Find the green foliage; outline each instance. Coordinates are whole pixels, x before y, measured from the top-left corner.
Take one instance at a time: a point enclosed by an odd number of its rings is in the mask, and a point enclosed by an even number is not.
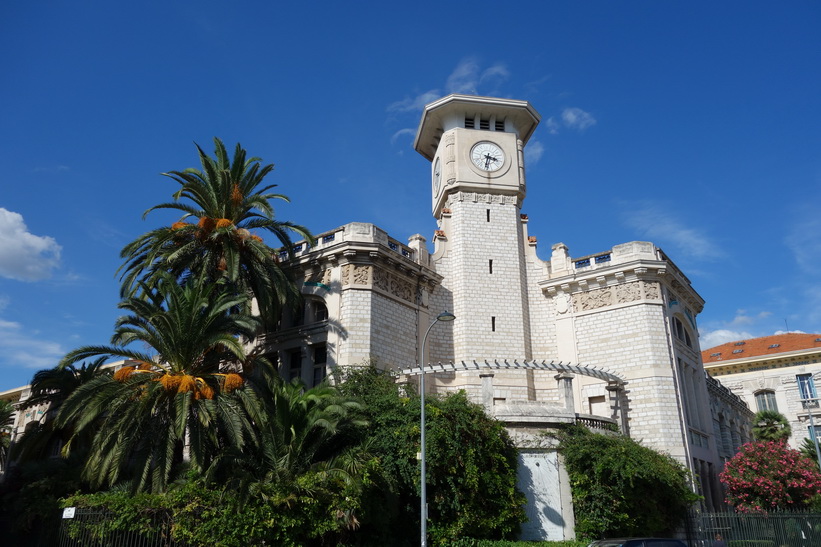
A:
[[[299,476],[295,482],[261,483],[247,496],[241,497],[236,491],[216,488],[202,481],[192,480],[160,494],[145,494],[131,495],[123,491],[74,496],[65,500],[63,506],[103,509],[109,518],[91,521],[76,519],[72,524],[75,536],[84,531],[99,539],[110,537],[111,533],[126,532],[147,535],[165,527],[170,529],[172,537],[193,547],[241,547],[266,544],[288,547],[347,544],[358,525],[358,521],[350,518],[361,504],[361,494],[342,481],[317,472],[309,472]]]
[[[276,185],[266,183],[264,179],[273,169],[273,164],[262,165],[260,157],[247,157],[247,153],[238,143],[231,158],[220,138],[214,138],[215,152],[212,158],[197,145],[201,167],[163,173],[180,185],[171,202],[161,203],[147,210],[143,216],[156,209],[171,209],[183,213],[180,221],[169,227],[160,227],[139,237],[121,251],[123,278],[122,295],[127,296],[139,292],[141,283],[152,286],[166,273],[180,280],[190,276],[205,276],[212,282],[219,280],[227,284],[235,295],[254,296],[263,320],[277,318],[281,305],[298,300],[299,290],[284,273],[276,259],[276,251],[264,243],[262,237],[251,233],[252,229],[271,236],[290,253],[292,247],[290,234],[294,233],[312,242],[313,238],[303,226],[276,219],[271,200],[289,200],[285,195],[270,192]],[[245,301],[246,312],[251,309],[250,298]],[[184,222],[189,217],[194,217],[195,223]]]
[[[810,438],[806,438],[802,440],[802,442],[799,451],[806,457],[816,463],[816,468],[820,470],[818,460],[818,456],[816,450],[815,443]]]
[[[517,452],[501,423],[488,417],[481,406],[471,403],[463,392],[442,397],[427,397],[427,473],[430,539],[433,544],[446,545],[451,541],[466,536],[498,539],[515,537],[524,518],[524,496],[516,490]],[[370,439],[370,451],[380,458],[385,475],[392,479],[395,496],[386,500],[385,504],[392,526],[393,538],[417,538],[419,529],[419,464],[416,458],[420,441],[419,419],[420,413],[419,398],[394,383],[390,376],[372,365],[348,371],[341,388],[344,392],[361,398],[364,404],[363,416],[370,424],[366,432]]]
[[[576,524],[576,536],[590,538],[659,535],[671,532],[678,526],[690,505],[700,498],[689,488],[689,475],[685,468],[669,456],[654,451],[624,436],[595,434],[580,426],[569,426],[557,435],[570,479]]]
[[[791,434],[791,427],[786,417],[777,411],[773,410],[760,410],[754,415],[752,432],[755,439],[760,442],[787,442]]]
[[[11,401],[0,400],[0,469],[5,469],[6,465],[8,451],[10,443],[11,427],[13,424],[13,418],[15,411],[14,405]]]
[[[518,541],[475,539],[459,539],[448,542],[448,547],[532,547],[536,546],[545,547],[586,547],[590,541],[575,541],[571,540],[563,541],[550,541],[540,542]]]

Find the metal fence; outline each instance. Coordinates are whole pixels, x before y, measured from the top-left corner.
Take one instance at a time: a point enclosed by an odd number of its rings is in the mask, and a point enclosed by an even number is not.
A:
[[[821,547],[821,513],[797,512],[773,512],[766,514],[754,514],[727,512],[707,513],[697,513],[692,516],[688,534],[692,547],[711,546],[719,533],[728,547]]]
[[[58,547],[186,547],[184,543],[176,542],[171,538],[171,521],[157,516],[151,526],[152,531],[148,533],[125,532],[119,531],[102,531],[106,527],[94,526],[104,523],[114,516],[109,512],[92,508],[77,508],[72,512],[63,514],[60,523]]]

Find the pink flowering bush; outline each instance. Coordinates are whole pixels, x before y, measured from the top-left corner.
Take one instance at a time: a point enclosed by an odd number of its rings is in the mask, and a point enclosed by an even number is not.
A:
[[[799,451],[789,448],[786,443],[770,441],[744,444],[733,458],[725,464],[724,470],[720,475],[720,479],[726,488],[726,501],[742,512],[763,512],[776,509],[794,509],[805,508],[815,496],[821,495],[821,476],[816,465]]]

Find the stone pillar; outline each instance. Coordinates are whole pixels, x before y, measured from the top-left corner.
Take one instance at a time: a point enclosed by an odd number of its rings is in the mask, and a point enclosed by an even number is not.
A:
[[[623,386],[620,385],[614,382],[609,382],[606,388],[609,397],[611,408],[611,418],[616,419],[623,434],[629,436],[629,428],[626,414],[622,405],[622,398]]]
[[[558,383],[559,392],[564,404],[565,409],[570,412],[575,412],[575,407],[572,386],[572,381],[575,375],[568,373],[558,373],[555,377]]]
[[[493,407],[493,383],[494,373],[483,373],[479,375],[481,379],[481,389],[482,403],[487,413],[492,415]]]

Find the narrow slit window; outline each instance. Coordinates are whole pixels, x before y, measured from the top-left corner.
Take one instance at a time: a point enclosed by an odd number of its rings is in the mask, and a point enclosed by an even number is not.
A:
[[[489,261],[489,274],[493,274],[493,261],[491,258]]]
[[[491,326],[492,332],[495,332],[496,330],[496,318],[497,317],[493,316],[491,318]]]
[[[487,208],[486,213],[487,222],[490,222],[491,212],[489,208],[488,210]]]

